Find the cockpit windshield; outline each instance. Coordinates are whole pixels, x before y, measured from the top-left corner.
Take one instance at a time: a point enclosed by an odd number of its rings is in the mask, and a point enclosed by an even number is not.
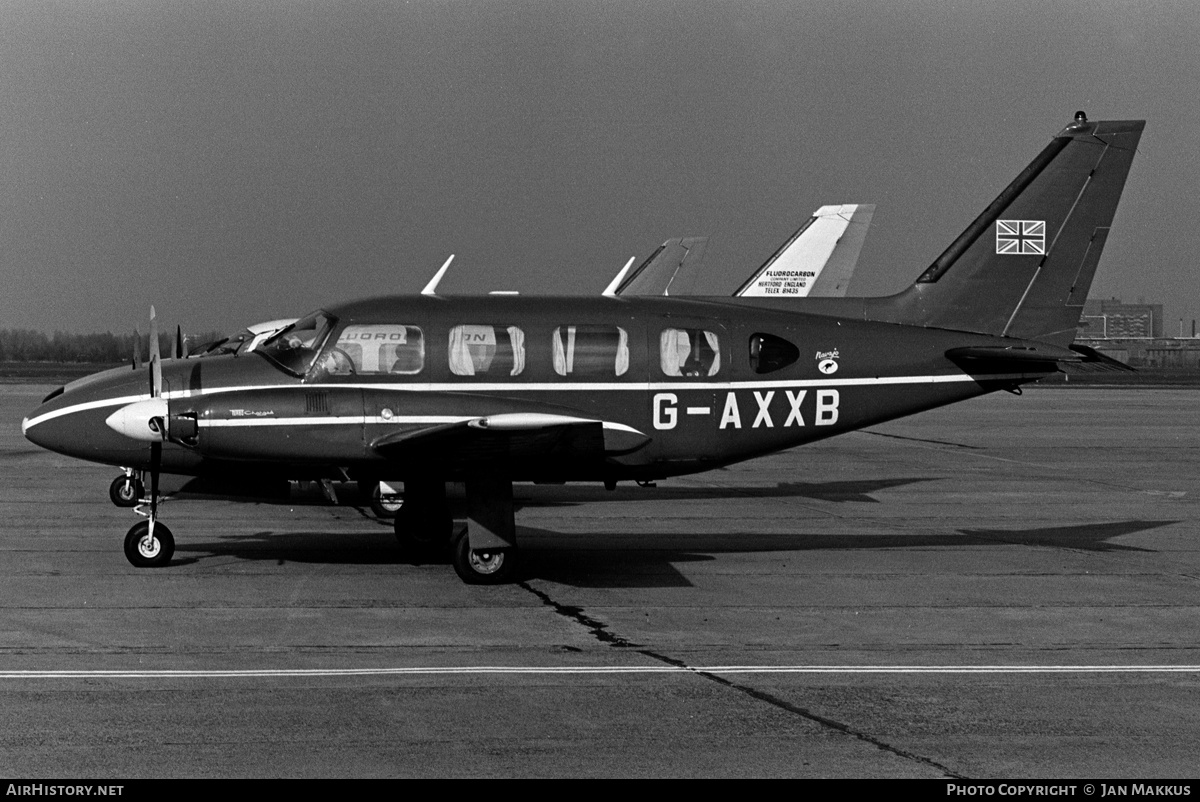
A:
[[[336,321],[333,317],[322,311],[316,311],[302,318],[273,336],[255,349],[253,353],[260,354],[295,376],[304,376],[323,346]]]

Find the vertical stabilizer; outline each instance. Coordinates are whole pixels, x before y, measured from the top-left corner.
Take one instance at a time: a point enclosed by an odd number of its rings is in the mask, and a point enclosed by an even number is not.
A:
[[[866,308],[869,317],[928,326],[1047,341],[1061,346],[1071,343],[1144,126],[1144,120],[1089,122],[1081,112],[937,259],[908,290]]]
[[[657,249],[635,270],[624,279],[612,294],[620,296],[649,296],[666,295],[677,296],[689,294],[695,285],[707,240],[701,237],[669,239]]]
[[[844,297],[875,208],[870,204],[841,204],[821,207],[795,231],[773,255],[745,282],[734,293],[735,297],[793,298],[798,297]]]

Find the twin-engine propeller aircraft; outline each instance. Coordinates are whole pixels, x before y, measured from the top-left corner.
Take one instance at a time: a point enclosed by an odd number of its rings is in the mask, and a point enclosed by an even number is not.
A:
[[[243,356],[162,360],[153,319],[149,369],[107,371],[56,390],[23,422],[24,435],[41,446],[75,457],[150,472],[150,493],[138,510],[144,517],[125,537],[125,553],[134,566],[164,566],[173,554],[174,538],[157,513],[161,473],[228,478],[404,480],[406,501],[394,525],[401,544],[417,553],[450,547],[454,569],[468,583],[497,583],[513,577],[518,556],[512,493],[513,481],[644,482],[715,468],[998,390],[1015,391],[1072,363],[1119,364],[1073,342],[1076,327],[1145,122],[1089,122],[1081,112],[908,288],[895,296],[876,298],[762,296],[730,298],[629,297],[429,296],[380,298],[332,306],[302,317]],[[456,531],[446,499],[447,482],[464,483],[468,525]]]

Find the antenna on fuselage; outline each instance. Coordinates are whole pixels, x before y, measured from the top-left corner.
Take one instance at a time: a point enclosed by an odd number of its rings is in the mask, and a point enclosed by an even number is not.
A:
[[[617,298],[616,291],[625,276],[632,265],[636,257],[630,257],[626,264],[614,278],[602,293],[603,297]]]
[[[436,288],[448,268],[455,257],[452,253],[445,262],[421,292],[422,295],[431,296],[436,296]]]

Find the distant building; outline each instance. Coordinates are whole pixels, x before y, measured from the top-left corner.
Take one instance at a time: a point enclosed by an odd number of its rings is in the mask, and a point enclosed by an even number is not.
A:
[[[1127,304],[1116,298],[1106,300],[1090,298],[1085,304],[1077,332],[1077,341],[1120,361],[1135,367],[1183,370],[1200,370],[1200,339],[1183,337],[1163,337],[1163,305],[1143,303]]]
[[[1106,299],[1088,299],[1085,304],[1077,335],[1080,339],[1116,339],[1163,338],[1163,304],[1148,304],[1144,303],[1128,304],[1116,298]]]

